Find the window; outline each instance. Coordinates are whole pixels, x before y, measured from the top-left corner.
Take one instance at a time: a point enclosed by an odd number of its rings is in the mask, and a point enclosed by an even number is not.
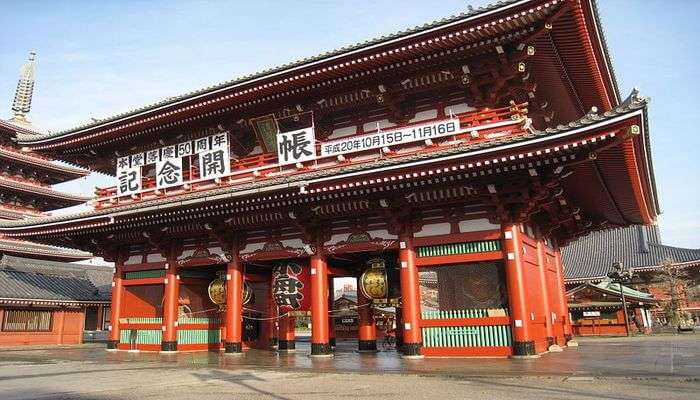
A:
[[[5,310],[2,327],[2,331],[15,331],[38,332],[46,332],[51,331],[52,311],[24,310]]]

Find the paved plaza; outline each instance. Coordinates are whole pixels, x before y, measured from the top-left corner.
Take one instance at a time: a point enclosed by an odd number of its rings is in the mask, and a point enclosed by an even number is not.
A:
[[[0,350],[0,398],[4,400],[17,399],[225,399],[318,399],[322,398],[441,399],[510,399],[690,399],[700,391],[700,337],[696,335],[633,338],[585,339],[580,347],[530,360],[496,359],[438,359],[406,360],[398,358],[395,353],[359,354],[353,351],[354,342],[341,342],[333,359],[310,359],[308,343],[300,343],[297,353],[285,355],[262,351],[250,351],[240,358],[214,353],[183,353],[168,356],[148,353],[107,353],[101,345],[87,345],[55,349],[40,348]]]

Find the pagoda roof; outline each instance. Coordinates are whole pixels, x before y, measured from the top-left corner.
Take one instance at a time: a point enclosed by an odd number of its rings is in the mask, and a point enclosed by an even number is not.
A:
[[[605,136],[600,133],[615,132],[631,121],[646,125],[646,107],[648,100],[634,92],[627,100],[614,109],[601,114],[593,112],[571,123],[539,131],[531,128],[519,135],[499,137],[481,142],[467,142],[429,152],[420,152],[391,158],[385,157],[368,162],[307,171],[299,171],[295,174],[158,198],[101,208],[69,215],[61,215],[22,221],[0,221],[0,232],[14,236],[32,236],[77,230],[82,226],[100,227],[143,214],[162,214],[185,207],[200,207],[218,201],[235,200],[252,196],[265,197],[269,200],[276,198],[274,194],[282,192],[282,196],[289,196],[290,190],[295,191],[294,195],[300,195],[302,187],[329,183],[328,187],[318,191],[334,190],[333,182],[351,177],[361,182],[379,172],[384,173],[422,166],[426,168],[453,160],[464,162],[475,160],[469,167],[477,165],[488,169],[490,164],[514,159],[520,160],[549,152],[554,149],[581,148],[590,144],[585,140],[559,147],[555,144],[578,135],[598,135],[590,143],[601,142],[606,137],[615,137],[614,133]],[[609,204],[609,208],[615,209],[619,216],[614,223],[623,225],[655,218],[657,208],[653,180],[647,175],[651,173],[651,166],[637,165],[637,169],[642,176],[634,179],[648,182],[640,190],[645,193],[641,198],[630,195],[609,197],[608,202],[631,201],[626,204],[619,203]],[[645,127],[639,136],[620,143],[620,147],[628,144],[641,147],[645,154],[648,133]],[[600,169],[624,168],[622,173],[626,176],[630,173],[618,156],[611,156],[613,164],[605,164]],[[610,180],[608,188],[619,190],[635,183]],[[571,191],[578,190],[577,195],[590,190],[574,182]],[[591,201],[592,207],[600,207],[601,200]],[[643,164],[649,161],[640,155],[638,161]],[[648,208],[646,217],[641,208]],[[600,211],[600,215],[607,216],[606,212]],[[622,162],[621,167],[614,163]],[[618,214],[625,208],[624,214]]]
[[[588,236],[578,239],[562,249],[563,263],[565,267],[565,282],[574,283],[589,281],[603,281],[612,269],[612,263],[620,262],[639,271],[650,271],[660,268],[662,263],[666,259],[671,259],[676,266],[684,267],[700,265],[700,249],[691,249],[662,245],[658,225],[637,225],[633,226],[593,232]]]
[[[65,304],[76,303],[80,304],[105,303],[110,302],[113,270],[111,266],[103,266],[85,265],[17,257],[5,255],[0,260],[0,303],[23,304],[28,301],[34,304]]]
[[[64,207],[82,204],[92,199],[91,197],[68,193],[57,191],[47,187],[29,184],[0,177],[0,188],[4,188],[21,192],[26,193],[39,198],[49,198]]]
[[[581,76],[587,90],[577,89],[577,96],[584,107],[598,106],[608,110],[619,104],[620,98],[598,14],[596,0],[507,0],[485,6],[416,27],[337,49],[174,97],[76,127],[42,135],[18,134],[19,143],[38,149],[79,146],[85,139],[99,141],[104,134],[126,139],[124,133],[152,127],[177,118],[186,118],[194,112],[204,113],[251,96],[257,98],[306,84],[316,87],[318,81],[353,73],[361,68],[372,68],[406,56],[419,56],[463,43],[494,44],[512,38],[515,30],[542,22],[562,11],[567,15],[565,23],[555,24],[553,29],[563,29],[561,35],[556,37],[567,48],[555,55],[569,61],[576,71],[571,72]],[[570,43],[576,39],[585,49],[572,49]],[[583,62],[578,57],[593,57],[597,59]],[[585,64],[592,68],[581,68]]]
[[[89,259],[93,257],[91,253],[69,248],[36,243],[7,237],[0,237],[0,254],[11,254],[17,256],[27,256],[33,258],[41,258],[55,260],[64,260],[76,261]]]
[[[54,163],[49,160],[30,153],[25,153],[8,148],[0,147],[0,159],[9,160],[20,164],[27,165],[39,170],[43,170],[51,173],[50,183],[58,183],[89,175],[90,171],[80,168],[61,165]]]

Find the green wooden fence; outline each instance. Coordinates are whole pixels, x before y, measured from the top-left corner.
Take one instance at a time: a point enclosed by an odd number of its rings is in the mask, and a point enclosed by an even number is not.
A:
[[[417,256],[422,257],[445,256],[450,255],[465,254],[486,252],[497,251],[501,251],[501,244],[500,240],[487,240],[483,241],[478,241],[448,244],[425,246],[421,246],[417,248]]]
[[[125,319],[124,317],[126,323],[133,324],[162,324],[162,318],[158,317],[150,318],[152,317],[126,317]]]
[[[161,278],[165,276],[165,269],[158,269],[156,270],[147,270],[127,272],[124,275],[124,279],[129,280],[133,279],[156,278]]]
[[[191,330],[178,330],[177,334],[177,338],[178,344],[215,344],[220,343],[221,339],[219,329],[203,330]]]
[[[436,327],[422,327],[423,343],[424,347],[488,347],[505,346],[510,347],[512,344],[512,335],[510,325],[495,325],[491,326],[458,326]],[[441,310],[423,311],[421,317],[425,320],[438,320],[464,318],[484,318],[488,317],[488,309],[464,309],[460,310]]]
[[[217,324],[221,323],[221,319],[214,317],[193,317],[181,316],[177,319],[179,324]]]
[[[156,344],[160,345],[162,340],[162,330],[139,330],[125,329],[120,331],[120,342],[128,344],[132,343],[137,344]]]

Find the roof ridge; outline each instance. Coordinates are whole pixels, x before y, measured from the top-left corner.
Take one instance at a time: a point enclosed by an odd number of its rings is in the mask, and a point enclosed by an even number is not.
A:
[[[234,85],[290,69],[299,67],[353,51],[361,50],[373,46],[411,35],[437,28],[456,22],[462,19],[473,18],[497,9],[519,3],[534,2],[538,0],[502,0],[475,8],[469,5],[466,11],[450,15],[441,19],[435,20],[377,37],[347,45],[311,56],[304,57],[293,61],[211,85],[176,96],[170,96],[155,102],[98,120],[59,131],[43,134],[40,138],[45,139],[85,129],[91,128],[158,107],[176,103],[183,100]]]

